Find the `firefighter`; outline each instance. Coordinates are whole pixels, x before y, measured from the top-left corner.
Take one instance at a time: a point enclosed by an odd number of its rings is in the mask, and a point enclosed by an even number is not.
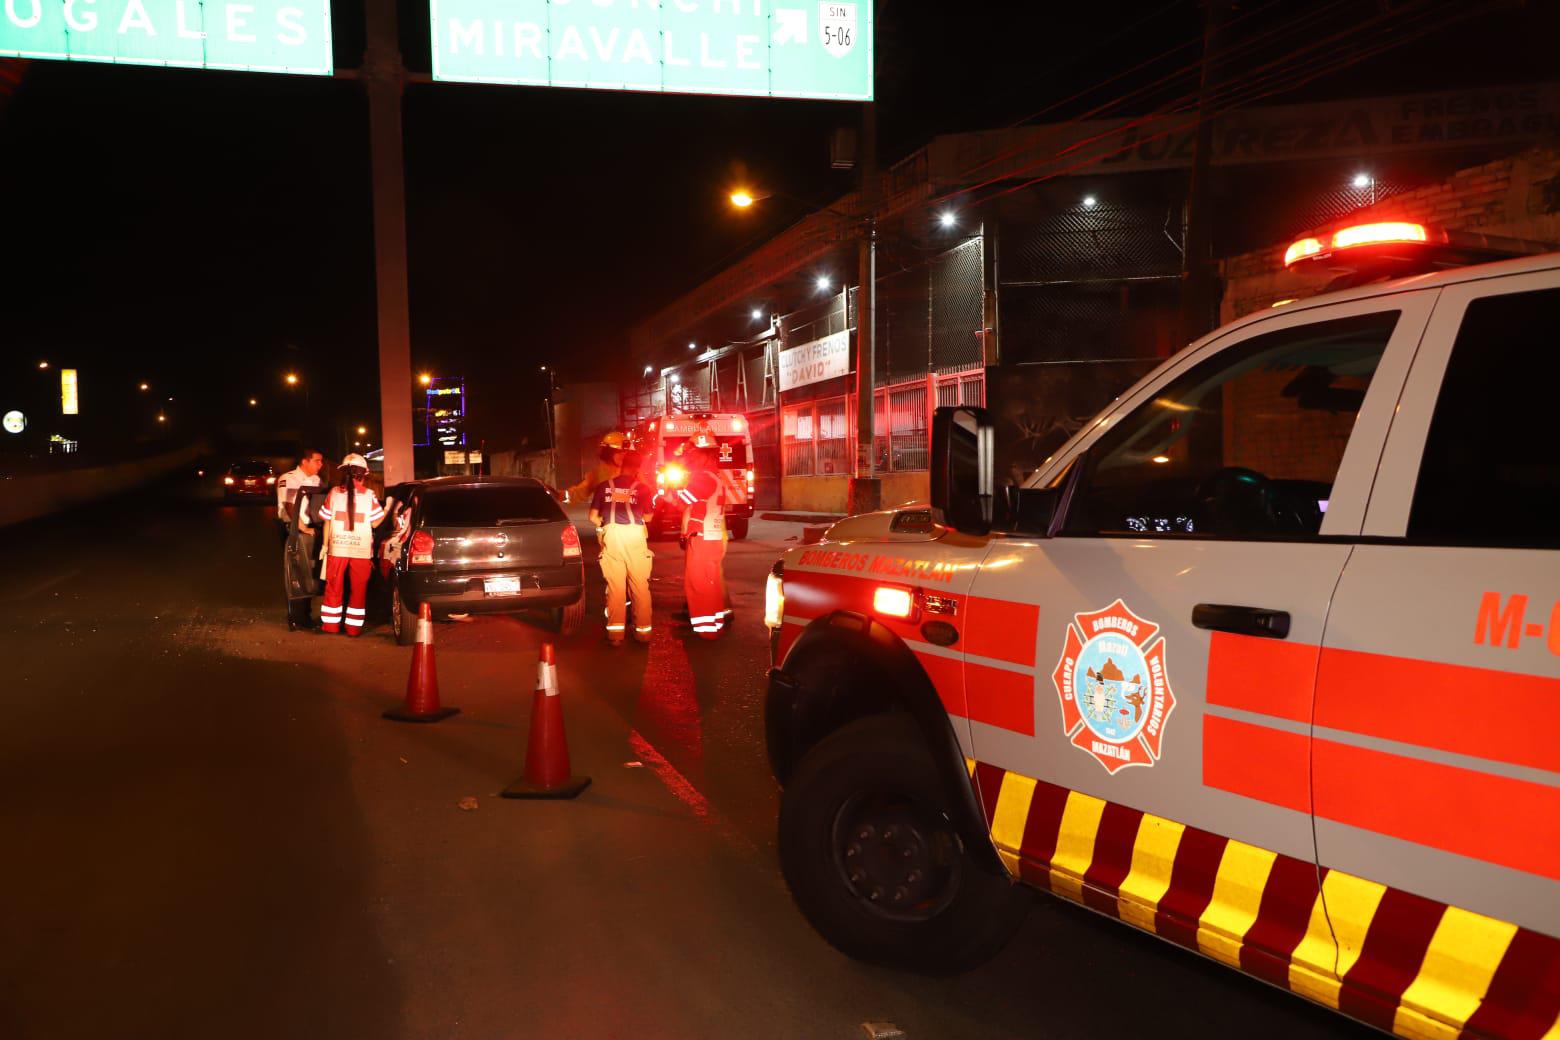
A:
[[[642,456],[633,450],[623,453],[619,475],[597,486],[591,499],[590,519],[597,529],[601,568],[607,587],[607,612],[606,639],[611,646],[622,646],[626,625],[625,594],[633,603],[634,639],[641,643],[649,643],[652,629],[652,611],[649,585],[653,556],[648,544],[645,516],[653,507],[654,490],[640,479]]]
[[[680,542],[685,551],[685,590],[690,628],[702,638],[714,640],[724,631],[727,620],[723,566],[727,537],[724,518],[724,485],[719,476],[719,466],[713,450],[701,448],[686,453],[690,473],[688,485],[677,493],[684,504]]]
[[[573,502],[589,501],[597,487],[619,476],[623,457],[627,444],[627,438],[621,432],[613,431],[605,435],[598,450],[598,463],[582,477],[581,481],[567,490],[568,501]]]
[[[328,634],[340,631],[344,620],[347,636],[360,637],[366,618],[366,594],[373,561],[373,529],[384,520],[385,512],[374,493],[365,483],[369,465],[361,455],[351,453],[343,459],[337,484],[329,493],[319,511],[320,518],[325,521],[326,586],[321,609],[321,631]],[[344,583],[350,586],[350,599],[345,602]]]

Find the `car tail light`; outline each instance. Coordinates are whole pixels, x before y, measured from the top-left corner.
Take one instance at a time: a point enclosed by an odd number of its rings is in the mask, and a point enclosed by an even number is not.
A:
[[[410,561],[411,565],[431,565],[433,561],[434,539],[427,531],[419,531],[413,534],[409,545]]]
[[[563,530],[561,538],[564,558],[568,559],[581,557],[582,553],[581,541],[576,526],[569,522]]]
[[[911,589],[897,586],[881,586],[874,589],[873,602],[873,612],[886,616],[902,619],[911,619],[915,611],[915,595]]]
[[[230,486],[235,485],[235,479],[231,476],[225,476],[223,479],[224,484]]]

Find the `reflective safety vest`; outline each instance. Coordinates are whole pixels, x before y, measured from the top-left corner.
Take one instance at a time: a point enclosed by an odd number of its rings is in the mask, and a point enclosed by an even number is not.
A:
[[[723,473],[698,472],[690,479],[688,487],[679,490],[678,495],[682,501],[690,506],[688,536],[701,537],[707,540],[723,540],[726,535],[724,508],[726,483]]]
[[[349,515],[347,511],[347,491],[336,487],[329,494],[319,512],[320,518],[330,523],[329,555],[342,558],[373,559],[373,539],[372,526],[384,516],[384,510],[371,489],[366,488],[354,491],[353,512]]]

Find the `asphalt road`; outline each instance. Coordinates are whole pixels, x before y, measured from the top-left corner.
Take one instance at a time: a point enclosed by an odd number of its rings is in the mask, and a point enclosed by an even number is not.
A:
[[[658,545],[654,643],[612,651],[601,642],[599,575],[593,573],[588,628],[558,646],[573,765],[595,781],[577,802],[509,802],[494,795],[520,774],[538,644],[552,636],[523,617],[438,625],[436,649],[443,700],[463,712],[436,726],[397,725],[379,717],[403,695],[409,658],[380,623],[361,641],[286,632],[281,604],[279,546],[264,508],[226,506],[195,487],[173,487],[7,531],[0,578],[0,651],[5,661],[0,742],[0,1038],[342,1038],[861,1037],[864,1021],[890,1021],[917,1038],[1364,1035],[1344,1020],[1183,951],[1043,896],[1015,941],[993,963],[954,979],[928,979],[857,965],[825,946],[793,909],[774,862],[776,795],[762,752],[762,576],[798,526],[760,523],[727,557],[738,630],[718,643],[684,642],[667,623],[680,604],[680,554],[673,542]]]

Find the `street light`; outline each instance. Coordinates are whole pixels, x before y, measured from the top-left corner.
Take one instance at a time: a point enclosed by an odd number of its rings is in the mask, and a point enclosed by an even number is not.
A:
[[[1097,198],[1093,195],[1086,195],[1082,200],[1083,207],[1087,209],[1093,209],[1097,204]]]
[[[149,384],[145,382],[141,382],[139,385],[139,389],[141,392],[145,392],[149,391]]]
[[[945,211],[938,217],[943,228],[950,228],[954,226],[957,220],[956,214],[951,211]]]
[[[750,207],[764,196],[758,196],[746,189],[739,188],[732,191],[728,198],[732,205],[738,208],[745,209]]]
[[[760,308],[753,308],[751,312],[751,318],[755,321],[762,319],[762,312]]]
[[[157,423],[166,423],[166,417],[164,413],[159,413],[156,418]]]
[[[256,407],[258,403],[257,398],[249,398],[248,403],[250,407]]]
[[[290,372],[285,375],[285,382],[290,386],[296,386],[300,380],[295,373]]]
[[[431,374],[424,372],[419,375],[419,383],[425,387],[430,386],[432,378]]]
[[[830,279],[825,275],[820,275],[816,280],[816,289],[821,292],[829,290],[831,286]]]
[[[49,362],[46,360],[40,360],[37,367],[41,370],[49,368]]]
[[[356,428],[357,435],[361,436],[366,435],[367,431],[366,426],[360,425]]]

